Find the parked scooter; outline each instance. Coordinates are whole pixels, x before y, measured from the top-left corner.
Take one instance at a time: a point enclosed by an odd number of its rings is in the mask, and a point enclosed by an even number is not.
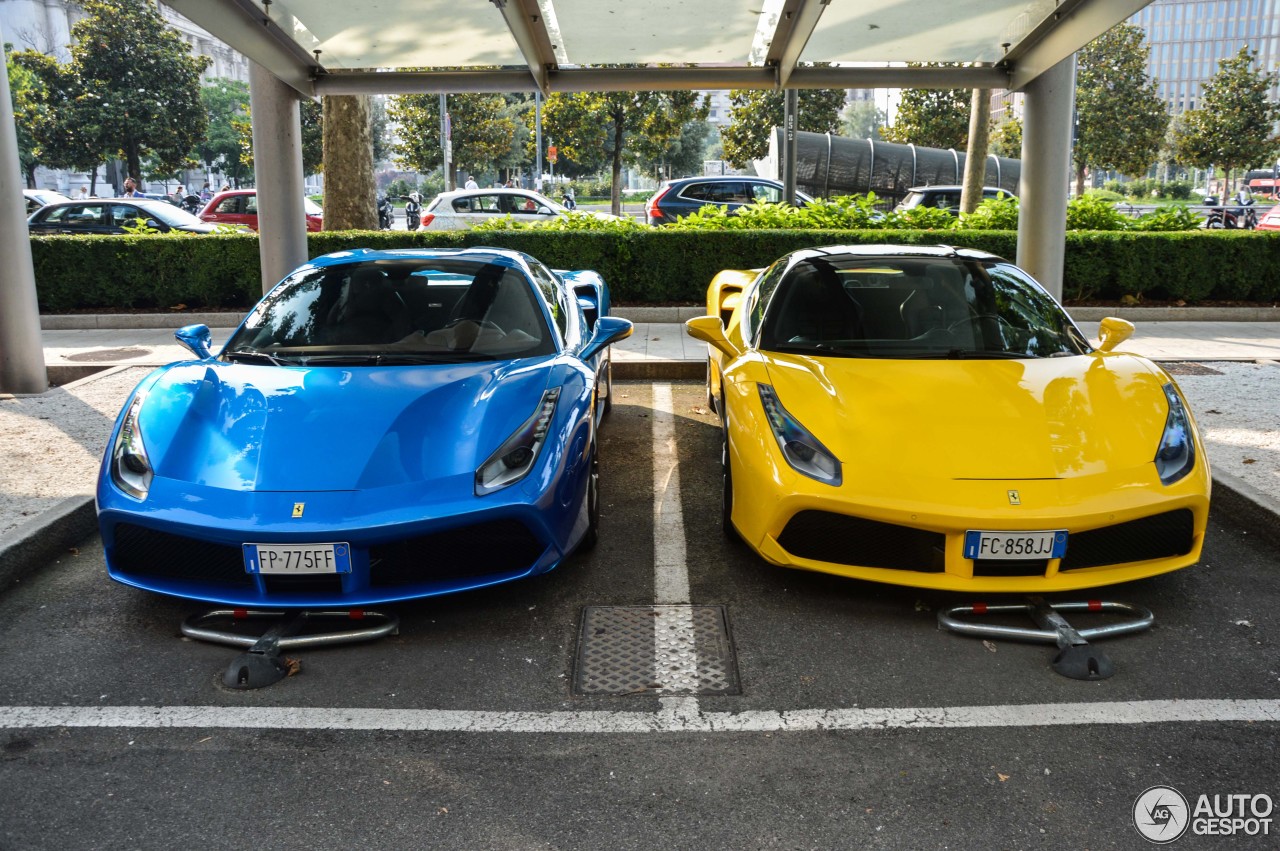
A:
[[[389,196],[383,196],[378,202],[378,212],[379,228],[383,230],[388,230],[392,228],[392,220],[394,208]]]
[[[1202,227],[1207,228],[1242,229],[1255,229],[1258,222],[1256,212],[1254,208],[1255,200],[1247,189],[1241,189],[1234,200],[1240,206],[1234,207],[1216,207],[1210,210]],[[1206,198],[1206,205],[1211,202],[1216,203],[1216,198]]]
[[[421,215],[422,209],[420,193],[414,192],[404,197],[407,202],[405,207],[406,223],[407,230],[412,231],[416,231],[419,227],[421,223]]]
[[[193,214],[198,214],[203,205],[199,196],[194,194],[188,194],[183,196],[179,205],[183,209]]]

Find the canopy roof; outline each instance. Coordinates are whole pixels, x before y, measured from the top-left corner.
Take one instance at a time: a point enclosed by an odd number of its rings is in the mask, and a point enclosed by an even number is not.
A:
[[[892,87],[1018,89],[1145,5],[1150,0],[353,0],[165,0],[168,4],[305,95],[477,91],[582,91],[749,88],[859,88]],[[904,63],[963,62],[962,68],[909,68]]]

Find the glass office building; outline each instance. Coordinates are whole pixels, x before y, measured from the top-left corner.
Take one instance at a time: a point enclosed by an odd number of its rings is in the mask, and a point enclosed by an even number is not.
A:
[[[1157,93],[1175,114],[1199,107],[1203,84],[1218,72],[1218,61],[1234,57],[1243,46],[1258,51],[1257,61],[1261,69],[1274,72],[1280,59],[1280,0],[1155,0],[1128,20],[1144,30],[1149,48],[1148,74],[1157,81]],[[1280,97],[1280,92],[1273,88],[1272,99]]]

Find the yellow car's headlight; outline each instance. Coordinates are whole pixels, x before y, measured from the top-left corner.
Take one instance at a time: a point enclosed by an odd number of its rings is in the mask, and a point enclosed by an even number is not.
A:
[[[758,389],[767,420],[784,456],[791,467],[801,474],[833,486],[839,486],[842,481],[842,467],[840,461],[810,432],[802,425],[782,406],[772,386],[759,383]]]
[[[1163,484],[1170,485],[1185,477],[1195,465],[1195,449],[1190,418],[1179,394],[1172,383],[1163,385],[1163,389],[1168,402],[1169,410],[1163,434],[1154,460],[1158,473]]]

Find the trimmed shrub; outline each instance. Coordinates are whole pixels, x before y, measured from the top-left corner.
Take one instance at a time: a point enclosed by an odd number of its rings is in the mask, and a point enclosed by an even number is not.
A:
[[[308,236],[309,256],[362,249],[489,246],[521,250],[558,269],[595,268],[610,283],[615,301],[628,303],[703,302],[706,285],[721,268],[760,268],[795,249],[836,244],[948,245],[984,250],[1015,261],[1018,235],[1014,230],[803,230],[769,229],[688,230],[621,226],[613,230],[533,229],[446,232],[362,231],[313,233]],[[159,236],[39,236],[31,238],[40,309],[45,312],[124,309],[167,309],[182,305],[190,309],[248,308],[260,297],[258,238],[253,233],[176,239]],[[1063,294],[1067,300],[1118,299],[1126,295],[1196,302],[1209,298],[1271,300],[1280,296],[1280,235],[1263,232],[1194,230],[1171,232],[1067,232]]]

